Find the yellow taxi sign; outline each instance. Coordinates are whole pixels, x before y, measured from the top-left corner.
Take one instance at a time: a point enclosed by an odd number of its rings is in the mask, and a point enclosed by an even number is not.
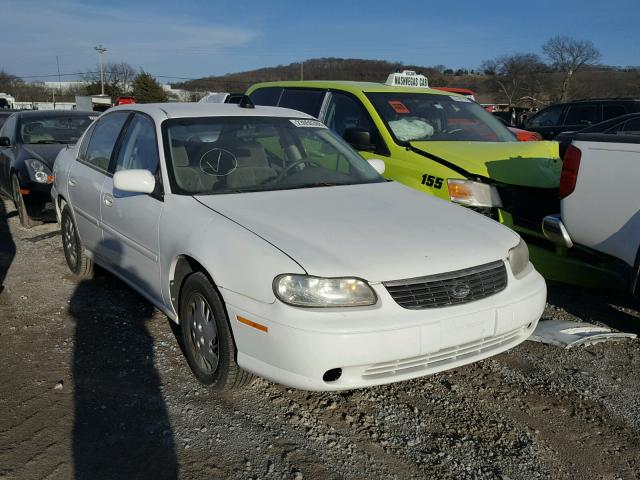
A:
[[[399,72],[391,73],[386,80],[385,85],[391,86],[406,87],[429,88],[427,77],[410,70],[406,70]]]

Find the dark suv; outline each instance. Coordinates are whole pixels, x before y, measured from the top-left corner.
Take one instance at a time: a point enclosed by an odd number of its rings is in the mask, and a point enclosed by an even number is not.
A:
[[[631,113],[640,112],[640,99],[622,98],[618,99],[601,99],[583,100],[553,105],[543,109],[525,121],[522,128],[539,133],[545,139],[552,139],[561,132],[581,130],[589,126],[612,118]]]

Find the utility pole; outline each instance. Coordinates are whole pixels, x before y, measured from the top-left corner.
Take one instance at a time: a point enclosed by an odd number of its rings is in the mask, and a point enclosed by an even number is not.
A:
[[[104,88],[104,82],[103,61],[103,55],[107,50],[106,48],[101,45],[95,47],[94,48],[99,54],[100,73],[101,87],[101,95],[105,95]]]
[[[59,85],[58,84],[59,89],[62,89],[61,84],[61,76],[60,69],[59,56],[56,56],[57,69],[58,73]]]
[[[300,66],[300,79],[301,81],[304,80],[304,61],[301,61]]]

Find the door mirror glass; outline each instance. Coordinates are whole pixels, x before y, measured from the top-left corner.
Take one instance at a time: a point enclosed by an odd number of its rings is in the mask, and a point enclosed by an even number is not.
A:
[[[383,160],[379,159],[369,159],[368,162],[381,176],[384,173],[385,169],[385,163]]]
[[[364,151],[371,151],[375,150],[375,146],[371,142],[371,133],[367,130],[362,128],[356,127],[345,129],[343,137],[347,142],[357,150]]]
[[[0,147],[9,147],[11,144],[9,137],[0,137]]]
[[[153,192],[155,188],[155,177],[150,171],[141,169],[136,169],[132,170],[122,170],[115,173],[113,178],[114,188],[123,191],[138,193],[144,193],[149,194]]]

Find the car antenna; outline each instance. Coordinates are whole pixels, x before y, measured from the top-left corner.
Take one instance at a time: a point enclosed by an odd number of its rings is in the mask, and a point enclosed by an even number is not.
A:
[[[246,95],[243,95],[238,105],[239,105],[240,108],[248,108],[250,109],[255,108],[255,105],[249,96],[245,94]]]

